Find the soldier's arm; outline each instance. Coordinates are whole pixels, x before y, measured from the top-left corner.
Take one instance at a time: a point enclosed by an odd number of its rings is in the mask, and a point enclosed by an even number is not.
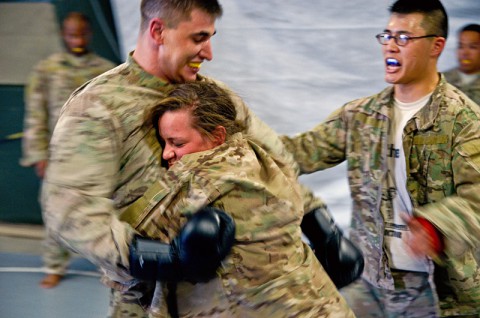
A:
[[[46,177],[42,191],[42,202],[45,220],[48,229],[65,244],[86,257],[97,265],[122,277],[119,281],[128,279],[126,268],[128,264],[128,245],[133,235],[133,229],[125,223],[118,220],[113,198],[118,176],[120,156],[121,131],[111,118],[101,111],[97,113],[90,112],[80,104],[70,105],[69,111],[77,108],[78,112],[66,111],[59,119],[51,141],[51,155]]]
[[[437,202],[428,204],[415,209],[414,213],[432,223],[441,234],[444,241],[447,255],[454,256],[462,255],[466,251],[472,249],[480,249],[480,130],[480,113],[474,113],[465,108],[457,118],[454,130],[452,164],[453,177],[456,193]]]
[[[243,132],[246,137],[252,140],[266,150],[279,165],[283,169],[292,169],[298,175],[300,171],[297,163],[290,152],[289,152],[276,132],[252,112],[240,97],[229,89],[226,85],[221,82],[210,79],[206,80],[213,81],[218,85],[229,92],[232,99],[236,107],[237,115],[237,120],[243,124],[245,128]],[[306,186],[301,184],[302,195],[304,200],[304,211],[306,213],[316,208],[325,207],[323,200],[318,197]],[[286,173],[291,174],[287,170]]]
[[[237,112],[237,121],[241,122],[244,126],[243,134],[248,138],[254,141],[270,154],[274,159],[288,165],[291,168],[298,173],[298,167],[293,159],[292,155],[285,147],[280,139],[279,135],[275,131],[259,118],[256,116],[239,96],[231,90],[222,82],[208,78],[206,80],[214,82],[228,92],[229,92]]]
[[[22,157],[19,163],[23,166],[31,166],[43,160],[47,160],[48,154],[49,133],[48,120],[48,77],[47,70],[41,65],[36,66],[29,78],[25,91],[25,108],[24,123],[22,145]]]
[[[210,176],[205,178],[205,168],[202,164],[206,161],[201,153],[194,153],[185,156],[166,171],[158,176],[156,180],[141,197],[131,204],[119,215],[120,219],[133,226],[136,231],[144,236],[168,242],[175,237],[190,215],[205,206],[210,205],[218,198],[232,190],[233,184]],[[215,152],[208,160],[210,166],[217,160],[222,161],[223,155]]]
[[[283,136],[281,138],[288,151],[293,154],[294,158],[300,169],[300,174],[306,174],[332,167],[343,162],[346,158],[345,154],[347,131],[347,124],[343,113],[344,109],[342,108],[331,114],[325,122],[321,123],[309,131],[299,134],[293,137]]]

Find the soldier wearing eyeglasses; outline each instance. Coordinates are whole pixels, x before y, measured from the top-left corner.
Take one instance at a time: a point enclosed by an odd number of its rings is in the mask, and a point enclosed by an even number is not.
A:
[[[325,121],[309,131],[290,138],[285,136],[284,141],[300,166],[302,173],[310,173],[328,168],[347,161],[349,183],[353,202],[350,238],[360,246],[365,256],[365,269],[361,279],[341,290],[347,301],[358,317],[477,317],[480,313],[480,276],[479,261],[474,255],[480,244],[480,107],[460,91],[448,83],[437,68],[437,62],[445,46],[448,30],[448,16],[439,0],[397,0],[390,8],[390,18],[383,32],[375,36],[381,45],[385,66],[385,81],[391,85],[375,95],[349,102],[329,116]]]

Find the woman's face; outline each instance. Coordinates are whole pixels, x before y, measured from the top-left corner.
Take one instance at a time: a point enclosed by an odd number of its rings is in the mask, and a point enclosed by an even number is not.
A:
[[[220,144],[218,141],[211,140],[203,135],[197,130],[192,127],[192,117],[190,109],[182,109],[178,110],[165,112],[159,119],[159,132],[160,136],[165,142],[162,156],[168,163],[169,167],[182,158],[186,154],[198,152],[214,148]]]

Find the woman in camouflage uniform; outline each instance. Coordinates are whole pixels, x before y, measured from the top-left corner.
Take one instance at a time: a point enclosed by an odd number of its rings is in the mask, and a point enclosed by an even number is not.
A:
[[[153,123],[164,146],[163,159],[167,161],[169,169],[146,193],[123,213],[122,219],[133,225],[138,232],[145,236],[168,242],[175,238],[188,216],[207,204],[223,210],[234,218],[236,225],[235,243],[231,252],[218,271],[216,278],[204,284],[177,283],[177,302],[180,317],[214,316],[219,317],[354,317],[352,313],[309,247],[302,241],[300,224],[303,216],[303,204],[300,188],[293,170],[281,169],[276,160],[258,145],[241,134],[242,126],[235,121],[236,115],[235,107],[225,91],[214,84],[198,82],[177,86],[149,115],[148,122]],[[159,317],[166,315],[166,306],[159,305],[151,310]],[[163,300],[155,299],[153,304],[162,304]]]

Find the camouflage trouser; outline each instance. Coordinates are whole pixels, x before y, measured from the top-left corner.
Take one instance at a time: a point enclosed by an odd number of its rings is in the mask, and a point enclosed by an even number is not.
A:
[[[69,250],[64,247],[53,238],[47,231],[43,244],[43,257],[44,269],[47,274],[54,274],[65,275],[67,267],[71,258],[71,254]]]
[[[427,273],[399,272],[392,273],[395,283],[395,290],[386,290],[376,288],[362,279],[358,280],[340,291],[357,317],[368,318],[366,317],[385,318],[418,318],[439,317],[438,298],[434,292],[429,282]]]
[[[452,297],[448,297],[440,301],[441,313],[441,317],[450,318],[480,318],[480,304],[476,305],[459,304],[456,300],[452,299]]]
[[[436,267],[435,269],[439,275],[436,276],[437,292],[438,292],[440,301],[441,317],[475,318],[480,318],[480,289],[478,286],[478,282],[474,280],[468,280],[466,281],[458,279],[456,281],[462,284],[463,289],[461,292],[462,297],[454,296],[453,294],[454,290],[447,284],[445,284],[445,278],[448,274],[445,268]],[[465,267],[463,271],[469,271]]]
[[[45,228],[46,231],[44,240],[42,246],[43,248],[42,255],[44,271],[48,274],[52,274],[65,275],[68,266],[71,258],[71,252],[60,244],[49,231],[46,223]],[[38,197],[39,203],[41,206],[41,184]],[[43,217],[44,223],[47,218]]]
[[[132,294],[130,300],[128,293],[122,293],[119,291],[111,289],[110,298],[108,317],[109,318],[148,318],[149,316],[139,303],[138,300],[138,295]]]

